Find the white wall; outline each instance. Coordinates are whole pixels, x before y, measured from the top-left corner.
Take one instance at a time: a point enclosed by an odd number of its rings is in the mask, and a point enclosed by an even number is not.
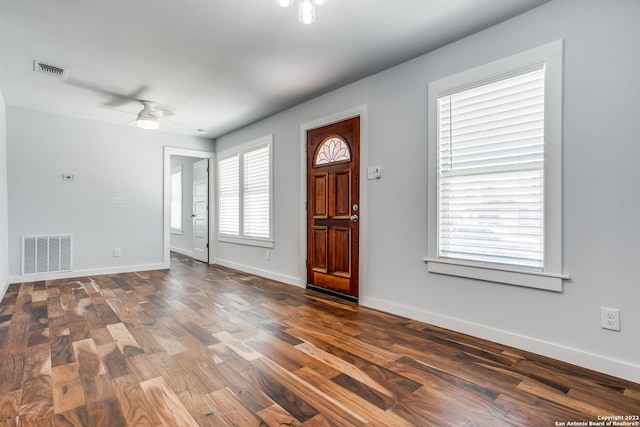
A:
[[[7,135],[9,222],[9,271],[12,281],[21,280],[21,236],[33,234],[50,234],[71,233],[74,239],[73,266],[75,274],[96,274],[102,271],[126,271],[161,267],[163,262],[163,178],[164,146],[211,151],[214,143],[209,140],[175,135],[33,111],[9,106],[7,110]],[[75,181],[62,181],[62,173],[75,174]],[[121,248],[122,255],[118,259],[113,256],[113,248]]]
[[[637,136],[637,119],[640,115],[638,68],[640,64],[636,41],[640,40],[640,1],[555,0],[532,11],[426,55],[313,100],[221,138],[216,143],[219,151],[273,132],[274,138],[275,245],[269,262],[265,260],[264,249],[219,243],[218,258],[224,263],[287,278],[291,282],[304,283],[306,273],[300,270],[300,254],[306,250],[300,244],[300,173],[300,125],[366,103],[368,112],[368,165],[382,165],[383,177],[378,181],[365,181],[364,187],[368,200],[367,225],[361,244],[367,247],[365,282],[361,284],[361,303],[543,354],[640,382],[640,309],[640,286],[635,269],[640,239],[640,199],[638,195],[640,147]],[[561,293],[557,293],[427,273],[423,260],[427,245],[427,95],[427,82],[532,48],[557,39],[565,39],[563,204],[564,208],[564,272],[572,275]],[[600,327],[600,306],[620,308],[622,332],[603,331]]]
[[[182,166],[182,208],[183,230],[183,234],[171,234],[170,241],[171,250],[190,256],[193,256],[193,223],[191,217],[193,210],[193,163],[200,160],[199,158],[180,156],[171,156],[171,168]]]
[[[6,131],[6,111],[5,104],[1,91],[0,93],[0,298],[5,292],[8,285],[9,270],[8,239],[8,199],[7,176]]]

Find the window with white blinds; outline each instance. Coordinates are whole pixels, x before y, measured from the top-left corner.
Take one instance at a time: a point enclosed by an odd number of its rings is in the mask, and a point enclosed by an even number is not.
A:
[[[542,270],[544,260],[544,69],[541,65],[539,69],[470,89],[438,97],[439,167],[439,208],[438,241],[439,257]]]
[[[430,272],[559,291],[566,276],[562,274],[561,190],[562,58],[562,41],[558,41],[451,76],[429,83],[428,255],[425,259]]]
[[[170,225],[172,233],[182,233],[183,228],[182,225],[182,165],[171,169],[170,182]]]
[[[248,237],[269,238],[270,234],[270,163],[269,155],[270,146],[265,146],[244,153],[244,161],[243,224],[244,235]]]
[[[218,182],[219,206],[218,217],[220,234],[232,235],[236,236],[240,234],[239,220],[240,212],[240,178],[239,174],[240,168],[240,156],[236,153],[235,155],[219,161],[218,171],[219,175]]]
[[[229,242],[268,247],[273,247],[272,234],[272,186],[271,153],[272,136],[270,135],[226,152],[220,153],[218,170],[219,176],[218,182],[219,206],[218,218],[219,222],[219,240]]]

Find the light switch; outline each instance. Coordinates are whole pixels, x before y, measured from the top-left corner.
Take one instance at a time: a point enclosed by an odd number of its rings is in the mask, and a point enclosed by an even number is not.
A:
[[[379,166],[371,166],[367,168],[367,176],[368,180],[379,179],[380,179],[381,175],[381,167]]]

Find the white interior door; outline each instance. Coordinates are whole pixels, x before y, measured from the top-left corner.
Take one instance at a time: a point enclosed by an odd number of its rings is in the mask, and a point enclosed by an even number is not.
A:
[[[209,192],[208,183],[208,169],[209,171],[208,159],[203,159],[193,164],[193,212],[192,216],[193,224],[193,258],[200,261],[209,263],[209,245],[208,196]]]

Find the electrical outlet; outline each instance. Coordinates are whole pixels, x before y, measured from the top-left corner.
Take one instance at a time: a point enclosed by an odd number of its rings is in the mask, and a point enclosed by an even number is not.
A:
[[[112,256],[117,257],[121,257],[121,249],[119,248],[114,248],[114,252],[113,250],[114,255]]]
[[[270,251],[268,250],[267,249],[265,257],[267,261],[270,261]]]
[[[616,331],[620,331],[620,314],[619,309],[615,309],[611,308],[601,307],[601,326],[603,329],[607,329]]]

